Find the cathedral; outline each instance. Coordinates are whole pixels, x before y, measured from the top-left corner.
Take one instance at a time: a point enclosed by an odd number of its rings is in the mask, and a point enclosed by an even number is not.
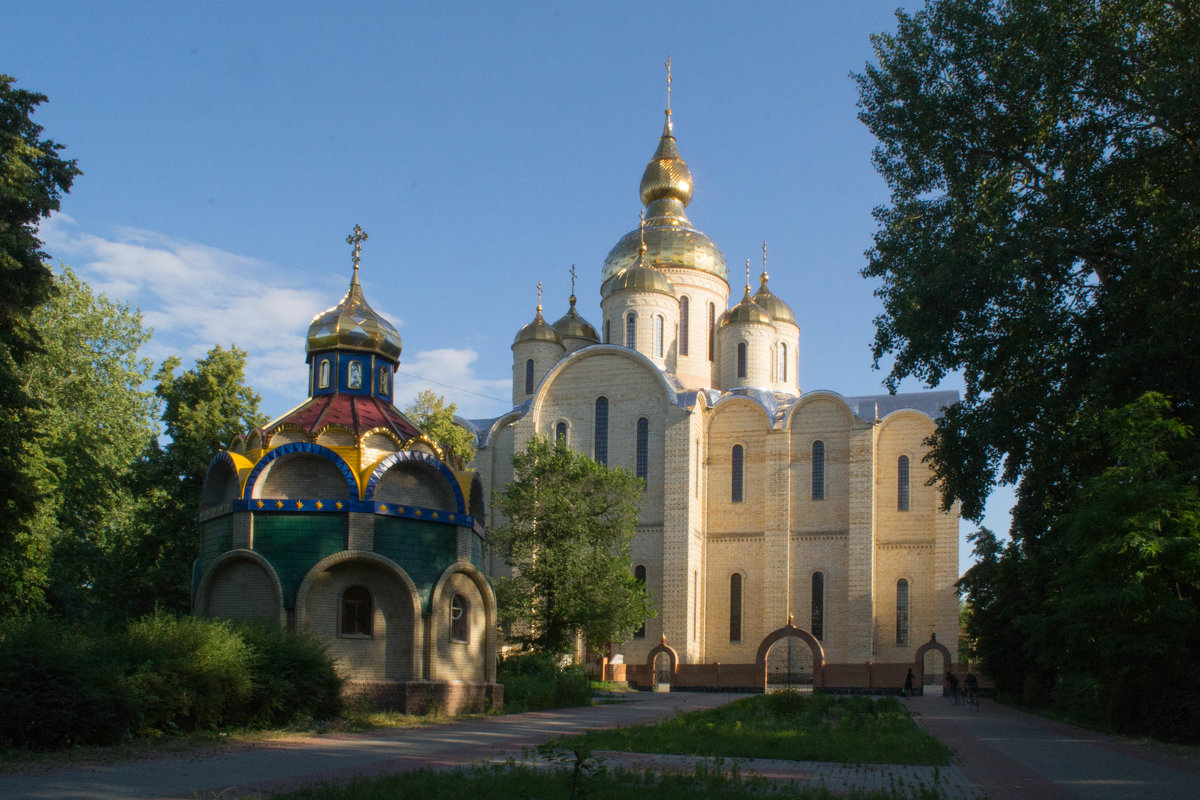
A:
[[[930,679],[951,668],[950,647],[957,643],[958,512],[944,511],[924,458],[936,417],[958,398],[954,391],[849,398],[828,390],[801,390],[798,380],[800,323],[791,307],[770,289],[765,253],[756,291],[751,286],[748,260],[740,297],[731,306],[731,274],[721,249],[687,217],[694,183],[678,147],[669,102],[663,130],[640,182],[643,224],[618,240],[602,263],[599,328],[584,320],[573,292],[566,313],[552,324],[544,318],[542,304],[512,342],[512,410],[496,419],[472,421],[480,444],[475,463],[488,498],[512,479],[511,456],[533,436],[554,437],[604,463],[633,472],[646,481],[632,552],[634,574],[644,583],[658,614],[628,641],[613,643],[604,661],[605,676],[640,683],[667,681],[678,686],[763,686],[764,675],[787,661],[816,686],[899,686],[908,667]],[[495,577],[508,569],[494,553],[487,568]]]

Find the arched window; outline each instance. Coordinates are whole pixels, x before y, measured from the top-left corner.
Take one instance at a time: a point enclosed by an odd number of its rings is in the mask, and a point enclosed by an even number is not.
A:
[[[378,389],[378,393],[383,394],[388,394],[388,381],[389,375],[388,370],[385,366],[379,369]]]
[[[742,445],[735,445],[732,450],[731,463],[731,502],[739,503],[743,501],[743,469],[744,453]]]
[[[688,356],[689,308],[690,302],[688,296],[681,296],[680,301],[679,345],[679,355],[684,356]]]
[[[897,465],[897,509],[900,511],[909,511],[909,458],[903,455],[899,457]]]
[[[715,305],[709,302],[708,307],[708,360],[713,362],[715,355],[715,333],[716,329],[715,318]]]
[[[730,576],[730,600],[729,611],[730,615],[729,626],[729,642],[741,642],[742,616],[742,574],[735,573]]]
[[[649,437],[648,432],[649,424],[647,418],[642,417],[637,420],[636,439],[636,454],[635,473],[637,477],[641,478],[645,481],[648,477],[648,443]]]
[[[634,574],[635,579],[644,590],[646,583],[646,570],[645,565],[635,565]],[[637,631],[633,634],[633,638],[638,639],[645,638],[646,634],[646,629],[644,621]]]
[[[349,637],[369,637],[373,635],[373,602],[370,592],[362,586],[353,586],[348,588],[343,592],[341,600],[341,635]]]
[[[528,359],[525,364],[525,394],[532,394],[534,390],[534,363],[533,359]]]
[[[328,388],[330,384],[330,361],[327,359],[322,359],[319,364],[318,377],[318,384],[320,388]]]
[[[785,383],[788,379],[787,370],[787,347],[786,343],[780,343],[778,354],[778,380]]]
[[[902,578],[897,581],[896,598],[896,646],[907,646],[909,629],[909,583],[907,579]]]
[[[357,389],[361,388],[362,378],[362,363],[356,360],[350,362],[348,366],[348,377],[347,386],[351,389]]]
[[[595,405],[594,452],[594,460],[601,464],[607,465],[608,433],[608,421],[609,403],[607,398],[602,396],[597,399]]]
[[[654,354],[659,358],[663,357],[664,351],[664,318],[660,315],[656,315],[654,321]]]
[[[556,426],[555,437],[556,442],[566,446],[567,440],[567,422],[559,421]]]
[[[604,343],[611,343],[611,337],[610,333],[611,329],[611,320],[606,319],[604,323]]]
[[[811,495],[813,500],[823,500],[825,485],[825,447],[823,442],[819,440],[812,443],[812,488]]]
[[[822,572],[818,571],[812,574],[811,599],[811,633],[819,640],[823,640],[824,604],[824,576]]]
[[[457,593],[451,598],[449,624],[450,640],[454,642],[468,642],[470,633],[469,624],[469,603],[463,595]]]
[[[737,348],[737,378],[746,378],[747,374],[747,346],[745,342],[739,342]]]
[[[625,346],[632,349],[636,349],[636,314],[631,313],[626,316]]]

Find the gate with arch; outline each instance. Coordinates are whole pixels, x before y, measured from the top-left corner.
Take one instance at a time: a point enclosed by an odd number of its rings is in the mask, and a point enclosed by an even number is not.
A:
[[[944,674],[952,670],[953,662],[950,652],[945,646],[936,640],[936,633],[934,633],[928,642],[919,647],[914,654],[913,671],[917,685],[925,685],[927,681],[925,666],[925,658],[927,654],[933,653],[940,654],[942,658],[942,666],[940,670],[929,675],[928,683],[941,685]]]
[[[825,659],[822,645],[810,632],[796,627],[790,617],[788,624],[767,635],[763,640],[758,649],[755,663],[761,671],[764,691],[768,688],[769,676],[769,653],[772,647],[783,639],[794,638],[806,645],[811,655],[812,685],[814,689],[824,687],[824,671]]]
[[[665,635],[660,644],[651,649],[647,657],[647,666],[649,670],[651,683],[655,687],[664,683],[669,686],[675,682],[675,677],[678,666],[678,657],[676,651],[665,643]],[[660,667],[658,663],[665,660],[666,666]]]

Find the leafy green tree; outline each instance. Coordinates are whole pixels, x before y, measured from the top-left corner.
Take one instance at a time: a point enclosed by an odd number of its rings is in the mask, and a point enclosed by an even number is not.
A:
[[[143,387],[150,375],[151,363],[137,355],[140,348],[150,337],[139,312],[96,293],[66,266],[55,279],[55,294],[32,314],[32,321],[41,339],[41,347],[28,364],[26,389],[38,405],[30,419],[38,435],[29,450],[46,475],[45,493],[29,528],[45,543],[49,560],[50,604],[61,611],[84,612],[94,588],[103,580],[102,572],[110,542],[129,524],[135,501],[131,484],[134,467],[158,431],[155,422],[157,407],[152,394]]]
[[[29,416],[35,404],[27,392],[27,366],[38,349],[38,332],[31,320],[32,311],[49,300],[52,293],[52,273],[43,262],[46,257],[37,236],[39,221],[59,209],[60,199],[80,173],[74,161],[59,157],[64,146],[42,136],[42,128],[30,119],[35,108],[47,99],[44,95],[14,88],[14,79],[0,73],[0,615],[22,612],[41,606],[44,594],[48,545],[33,532],[33,517],[52,477],[37,464],[36,437]]]
[[[494,493],[493,506],[509,522],[491,531],[491,540],[513,568],[513,576],[496,582],[501,621],[513,628],[512,638],[538,653],[567,654],[579,635],[591,649],[601,650],[632,635],[653,613],[643,586],[633,577],[630,550],[639,507],[642,480],[618,468],[611,470],[584,455],[537,436],[522,451],[513,454],[514,480],[501,492]]]
[[[138,506],[135,519],[116,552],[121,578],[114,604],[127,616],[137,616],[157,608],[184,613],[189,609],[192,567],[197,552],[199,529],[197,519],[204,479],[211,459],[222,449],[227,449],[236,436],[267,422],[259,411],[260,398],[244,381],[246,353],[236,347],[225,349],[217,345],[190,370],[176,373],[182,361],[174,355],[165,361],[155,376],[158,383],[155,393],[164,404],[163,419],[167,443],[152,442],[141,466],[137,487]]]
[[[425,433],[442,447],[447,449],[465,465],[473,460],[475,453],[475,436],[471,432],[454,422],[457,405],[452,403],[447,406],[443,397],[430,390],[422,390],[404,411],[405,415]]]

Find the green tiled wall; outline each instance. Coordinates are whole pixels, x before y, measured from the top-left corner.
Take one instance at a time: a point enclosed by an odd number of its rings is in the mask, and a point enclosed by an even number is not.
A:
[[[201,523],[200,563],[201,573],[206,572],[213,562],[222,554],[232,549],[232,536],[234,515],[229,514]]]
[[[456,560],[456,547],[457,527],[405,519],[377,516],[375,520],[374,547],[376,552],[394,561],[402,567],[415,583],[425,609],[429,610],[434,586],[444,569]]]
[[[484,545],[482,539],[472,531],[471,534],[471,563],[477,568],[484,572]]]
[[[254,549],[266,558],[276,570],[282,586],[285,607],[291,609],[295,607],[296,593],[303,578],[314,565],[326,557],[345,549],[347,533],[347,517],[343,514],[303,514],[274,513],[254,515],[253,542]]]

